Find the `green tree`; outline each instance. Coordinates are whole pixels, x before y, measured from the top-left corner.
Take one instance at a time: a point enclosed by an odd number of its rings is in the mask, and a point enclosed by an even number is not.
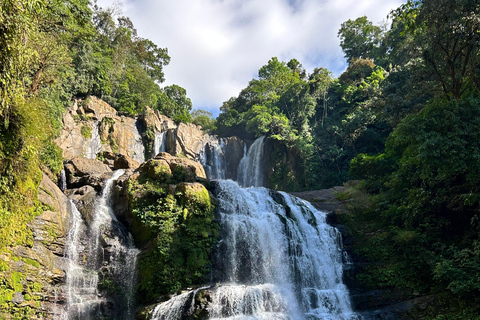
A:
[[[344,52],[348,63],[355,59],[361,58],[366,59],[371,59],[375,60],[379,55],[379,50],[383,36],[383,31],[381,27],[373,25],[373,23],[365,16],[352,20],[350,19],[340,25],[341,27],[338,32],[338,35],[340,39],[340,45]]]
[[[192,122],[192,115],[189,113],[192,109],[192,103],[190,99],[186,95],[186,90],[178,85],[172,84],[174,85],[167,86],[163,88],[158,100],[156,108],[163,114],[167,116],[172,118],[175,122]]]

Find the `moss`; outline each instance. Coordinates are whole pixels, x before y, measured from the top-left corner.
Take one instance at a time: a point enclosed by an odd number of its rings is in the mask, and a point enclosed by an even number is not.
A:
[[[9,265],[6,263],[8,262],[6,262],[1,259],[0,260],[0,272],[8,271],[9,269]]]
[[[15,272],[12,272],[10,276],[11,277],[10,281],[11,280],[9,284],[14,291],[18,292],[22,292],[23,290],[23,286],[22,282],[25,276],[22,273],[14,271]]]
[[[88,139],[92,137],[91,128],[87,125],[82,125],[81,129],[81,133],[84,138]]]
[[[39,265],[38,261],[32,259],[27,257],[21,259],[27,264],[32,266],[36,268],[39,268],[40,267],[40,263]]]

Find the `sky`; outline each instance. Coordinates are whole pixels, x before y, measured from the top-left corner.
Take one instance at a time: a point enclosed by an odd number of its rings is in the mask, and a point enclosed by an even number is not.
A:
[[[402,4],[403,0],[98,0],[98,4],[104,8],[110,7],[115,3],[121,10],[123,15],[130,17],[140,37],[150,39],[160,47],[167,49],[172,61],[164,69],[166,81],[161,86],[176,84],[187,90],[187,95],[192,101],[194,109],[202,109],[212,112],[216,118],[223,102],[238,95],[258,73],[258,69],[274,57],[286,62],[293,58],[297,59],[309,73],[316,67],[325,67],[338,76],[346,69],[346,64],[337,34],[342,22],[365,15],[375,24],[385,23],[388,13]]]

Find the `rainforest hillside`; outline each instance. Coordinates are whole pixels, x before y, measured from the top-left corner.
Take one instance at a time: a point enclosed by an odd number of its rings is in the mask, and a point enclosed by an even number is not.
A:
[[[217,120],[208,111],[194,110],[184,88],[176,85],[160,87],[165,78],[163,67],[170,62],[168,50],[139,35],[130,19],[117,14],[113,9],[103,9],[87,0],[4,0],[0,5],[0,253],[17,244],[28,245],[32,235],[27,225],[42,208],[37,199],[38,187],[44,171],[56,179],[63,167],[62,151],[53,141],[60,134],[62,114],[75,100],[97,95],[123,115],[134,116],[144,113],[147,106],[179,122],[192,122],[203,126],[204,130],[223,137],[236,136],[249,141],[265,134],[278,143],[270,159],[269,187],[289,191],[328,188],[355,179],[348,192],[339,196],[350,200],[352,214],[341,218],[354,235],[353,250],[368,265],[357,278],[366,289],[404,289],[407,296],[433,295],[437,298],[427,313],[431,319],[477,319],[480,293],[480,82],[480,0],[410,0],[390,13],[391,26],[377,26],[365,17],[345,21],[337,32],[349,67],[338,78],[321,65],[309,74],[298,60],[281,61],[274,57],[259,69],[258,75],[238,95],[224,102]],[[10,282],[0,277],[0,291]],[[0,271],[8,267],[0,259]]]

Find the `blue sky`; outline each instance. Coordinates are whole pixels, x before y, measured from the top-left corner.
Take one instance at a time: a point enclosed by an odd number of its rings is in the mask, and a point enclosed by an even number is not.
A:
[[[98,4],[103,7],[115,6],[121,10],[123,14],[131,18],[140,36],[151,40],[161,47],[167,47],[172,60],[165,70],[166,81],[163,85],[177,84],[186,89],[194,108],[208,110],[216,116],[222,103],[240,92],[257,73],[258,69],[274,56],[286,62],[293,58],[299,60],[307,71],[311,72],[315,67],[325,67],[337,75],[344,71],[346,66],[337,35],[341,22],[365,15],[376,24],[385,23],[389,12],[405,1],[399,0],[99,0]]]

